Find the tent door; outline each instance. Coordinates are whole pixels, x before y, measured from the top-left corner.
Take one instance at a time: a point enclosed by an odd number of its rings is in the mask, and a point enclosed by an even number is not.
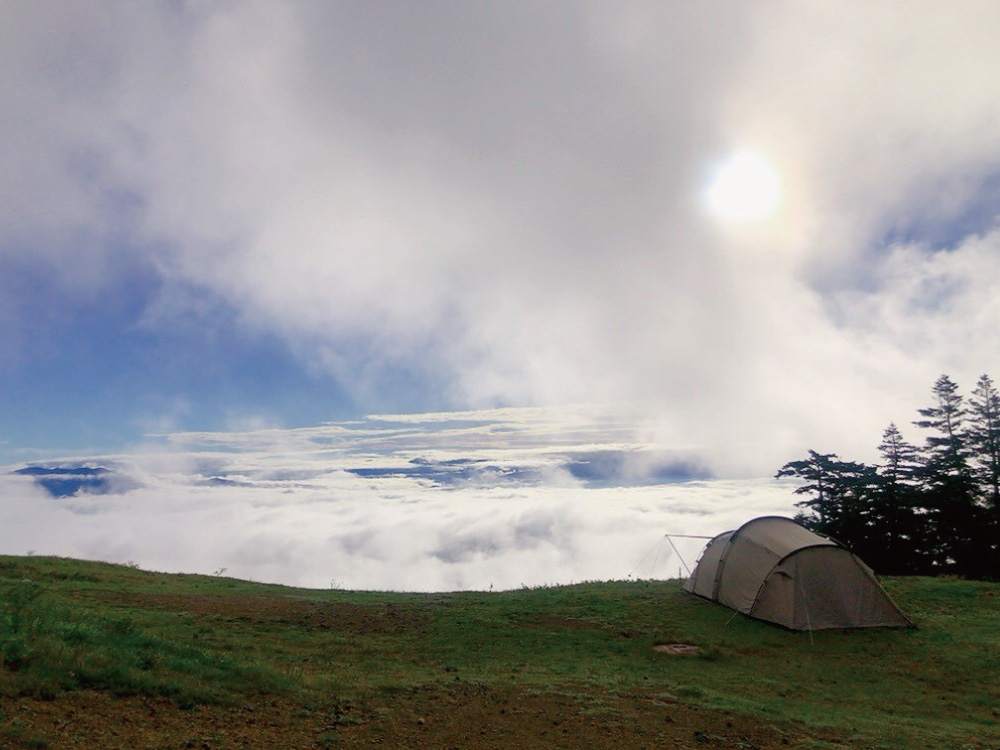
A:
[[[796,597],[795,580],[787,570],[776,569],[766,578],[759,592],[756,600],[749,614],[754,617],[777,623],[789,627],[794,627]]]

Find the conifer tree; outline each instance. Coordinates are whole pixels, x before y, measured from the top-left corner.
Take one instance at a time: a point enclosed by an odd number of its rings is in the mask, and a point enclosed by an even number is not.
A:
[[[812,496],[809,500],[797,503],[797,507],[807,507],[817,514],[820,526],[826,524],[836,502],[837,491],[835,487],[835,479],[832,466],[838,457],[834,454],[821,454],[813,450],[809,450],[809,458],[804,460],[788,462],[776,473],[775,478],[793,477],[806,482],[794,490],[795,494],[801,495],[806,494]]]
[[[958,386],[946,375],[942,375],[935,383],[932,390],[935,398],[934,406],[917,410],[924,419],[915,421],[914,425],[922,428],[935,430],[938,434],[929,435],[926,439],[925,464],[930,471],[954,477],[969,475],[967,437],[963,429],[963,423],[966,411],[962,403],[963,398],[958,392]]]
[[[877,555],[869,562],[877,571],[889,574],[913,574],[923,572],[927,566],[922,550],[926,549],[926,529],[921,517],[920,490],[917,480],[920,469],[919,450],[905,440],[895,424],[891,422],[884,432],[878,448],[882,461],[878,469],[879,481],[872,511],[873,545]]]
[[[802,525],[841,541],[882,574],[935,574],[951,572],[978,578],[992,576],[1000,578],[1000,393],[986,374],[981,377],[966,406],[956,384],[945,374],[933,384],[933,405],[917,410],[921,418],[913,423],[928,433],[921,448],[908,443],[894,423],[887,426],[878,449],[882,460],[878,467],[839,459],[837,455],[810,451],[807,459],[786,463],[775,476],[799,479],[795,494],[807,496],[795,504],[804,510],[795,517]]]
[[[984,374],[979,378],[976,388],[972,393],[969,404],[969,427],[968,431],[973,473],[981,496],[986,504],[988,518],[985,540],[986,572],[993,577],[1000,577],[1000,395],[989,376]]]
[[[968,435],[974,474],[982,495],[995,516],[1000,513],[1000,395],[989,376],[984,374],[979,379],[970,399],[969,408],[970,421]]]
[[[921,474],[931,527],[931,553],[939,570],[951,570],[963,574],[973,573],[981,565],[983,548],[982,517],[977,504],[977,489],[969,462],[968,434],[964,430],[965,409],[956,384],[946,375],[942,375],[933,385],[934,405],[917,411],[925,419],[914,421],[915,426],[934,431],[926,437]]]
[[[863,557],[870,551],[872,494],[877,484],[877,475],[874,467],[859,463],[840,460],[836,454],[823,454],[810,450],[808,459],[786,463],[777,473],[775,478],[794,477],[805,482],[793,492],[810,497],[795,504],[810,511],[799,515],[798,520],[806,527],[841,541]]]
[[[895,423],[890,423],[883,433],[882,440],[878,448],[882,461],[878,472],[889,483],[894,486],[912,486],[915,481],[920,469],[919,450],[905,440]]]

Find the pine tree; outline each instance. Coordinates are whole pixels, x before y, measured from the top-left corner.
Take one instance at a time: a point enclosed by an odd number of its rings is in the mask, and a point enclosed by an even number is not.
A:
[[[984,374],[979,379],[970,399],[969,410],[970,422],[968,433],[974,475],[979,485],[981,493],[996,517],[1000,512],[1000,395],[989,376]]]
[[[906,441],[894,423],[887,426],[878,449],[882,460],[878,467],[839,459],[836,454],[824,454],[810,450],[807,459],[786,463],[775,476],[799,479],[795,493],[806,497],[795,505],[803,509],[795,518],[804,526],[842,541],[880,572],[892,574],[936,574],[952,572],[976,578],[991,576],[1000,578],[1000,393],[986,374],[981,377],[966,406],[956,384],[945,374],[933,384],[933,405],[917,410],[921,418],[913,423],[928,433],[920,449]]]
[[[980,574],[983,556],[982,514],[977,504],[977,489],[969,462],[969,438],[963,427],[966,413],[958,387],[947,375],[942,375],[933,386],[935,405],[917,411],[924,419],[913,422],[916,426],[935,431],[925,439],[921,472],[930,526],[933,561],[939,570],[949,570],[968,575]]]
[[[793,492],[800,495],[810,495],[808,499],[796,503],[797,507],[809,509],[796,517],[798,521],[810,529],[832,537],[845,544],[864,559],[870,556],[872,536],[871,511],[873,494],[877,485],[876,468],[860,463],[839,460],[836,454],[823,454],[810,450],[808,459],[786,463],[777,473],[775,478],[794,477],[805,481]]]
[[[984,374],[979,379],[970,399],[969,408],[970,423],[968,431],[973,474],[981,496],[986,504],[988,516],[985,550],[988,558],[987,571],[990,576],[1000,577],[1000,395],[989,376]]]
[[[883,433],[882,442],[878,447],[882,462],[879,471],[880,475],[885,478],[888,483],[895,486],[912,486],[920,470],[919,450],[905,440],[895,423],[890,423]]]
[[[920,470],[919,450],[905,440],[895,424],[891,422],[884,432],[878,449],[881,457],[881,463],[878,469],[878,490],[872,510],[873,545],[876,555],[869,563],[878,571],[888,574],[912,574],[927,572],[928,562],[922,552],[926,547],[926,532],[920,500],[921,492],[916,480]]]
[[[936,402],[934,406],[917,410],[925,419],[913,422],[916,426],[937,431],[938,435],[931,435],[926,438],[926,465],[934,471],[946,475],[956,477],[969,474],[967,436],[963,429],[963,421],[967,412],[962,404],[963,397],[958,392],[958,386],[946,375],[942,375],[935,383],[932,390]]]
[[[832,466],[837,459],[836,454],[821,454],[809,449],[809,458],[804,460],[788,462],[776,473],[775,478],[794,477],[807,482],[794,490],[794,494],[801,495],[805,494],[812,495],[811,499],[795,504],[799,507],[807,507],[818,516],[818,523],[822,525],[827,523],[828,519],[833,512],[837,494]]]

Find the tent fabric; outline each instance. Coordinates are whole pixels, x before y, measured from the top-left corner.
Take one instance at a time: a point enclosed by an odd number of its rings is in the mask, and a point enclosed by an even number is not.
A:
[[[749,616],[796,630],[889,626],[903,627],[912,625],[880,585],[871,569],[841,544],[808,530],[791,519],[775,516],[752,519],[738,529],[718,535],[708,543],[684,589],[690,593],[722,604]]]
[[[727,531],[713,538],[705,547],[685,587],[688,592],[707,599],[715,600],[715,573],[718,567],[722,556],[728,547],[729,539],[736,531]]]

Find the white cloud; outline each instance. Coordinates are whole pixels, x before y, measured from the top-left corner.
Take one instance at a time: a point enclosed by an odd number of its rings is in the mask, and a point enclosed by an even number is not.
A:
[[[980,374],[1000,370],[1000,259],[1000,229],[969,237],[955,247],[942,249],[919,244],[895,245],[876,267],[871,291],[844,294],[835,298],[836,314],[856,335],[861,345],[881,344],[884,358],[899,362],[909,356],[921,363],[916,374],[922,379],[922,400],[911,403],[911,409],[900,418],[912,416],[917,406],[925,406],[933,367],[948,373],[968,392]],[[913,387],[913,373],[899,372],[901,382],[909,392]]]
[[[0,546],[8,554],[40,553],[137,563],[152,570],[211,573],[224,567],[230,576],[306,586],[417,590],[489,589],[635,576],[671,577],[697,556],[701,541],[680,540],[683,562],[662,542],[664,533],[713,535],[762,513],[792,513],[794,497],[787,485],[768,480],[710,480],[666,484],[627,473],[593,480],[567,470],[569,463],[592,461],[601,449],[612,453],[658,447],[622,441],[620,428],[600,441],[601,418],[584,425],[581,409],[547,412],[530,409],[475,413],[476,427],[454,428],[435,415],[411,419],[395,432],[379,419],[360,425],[332,425],[306,430],[174,435],[178,449],[139,452],[83,462],[115,469],[125,490],[93,495],[93,488],[62,498],[52,497],[24,475],[0,476],[4,499],[0,507]],[[500,467],[494,472],[465,472],[472,463]],[[660,543],[663,549],[649,560],[643,557]],[[577,429],[559,429],[564,418]],[[414,423],[428,426],[414,433]]]
[[[325,486],[249,487],[193,488],[189,485],[145,487],[123,494],[59,500],[5,479],[0,542],[7,554],[49,554],[134,563],[151,570],[211,573],[223,567],[234,577],[323,588],[335,580],[341,587],[424,591],[498,588],[637,576],[673,577],[682,563],[665,549],[655,570],[649,560],[641,571],[635,568],[667,532],[712,535],[760,514],[791,511],[792,496],[788,488],[766,485],[761,481],[706,482],[649,488],[459,488],[447,492],[418,483],[341,477]],[[688,566],[693,563],[701,543],[683,543]]]
[[[154,330],[204,299],[231,306],[244,327],[281,334],[309,366],[328,369],[367,409],[405,409],[400,371],[414,379],[421,408],[472,408],[503,403],[623,402],[645,415],[658,442],[712,444],[711,463],[724,475],[764,474],[808,446],[852,455],[869,450],[889,419],[903,420],[940,370],[995,370],[996,359],[977,343],[993,309],[975,304],[978,286],[958,289],[948,309],[924,307],[906,324],[896,295],[908,282],[898,264],[919,255],[884,248],[884,237],[927,216],[939,226],[966,219],[1000,162],[995,3],[962,5],[870,3],[858,8],[824,3],[733,4],[725,12],[688,4],[628,3],[611,8],[523,3],[501,7],[432,3],[417,8],[260,2],[144,8],[111,3],[82,14],[69,4],[5,7],[2,91],[17,115],[2,126],[0,240],[67,269],[64,286],[113,287],[117,255],[130,249],[156,268],[164,286],[144,321]],[[777,219],[752,231],[718,226],[696,206],[713,162],[741,147],[761,152],[780,172],[787,198]],[[847,302],[886,319],[874,322],[843,310]],[[988,255],[956,254],[989,273]],[[952,324],[965,314],[979,317],[962,329]],[[78,269],[101,268],[86,285]]]

